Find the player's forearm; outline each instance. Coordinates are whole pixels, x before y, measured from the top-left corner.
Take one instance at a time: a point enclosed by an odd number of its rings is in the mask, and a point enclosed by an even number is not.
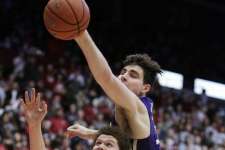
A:
[[[75,39],[82,50],[82,51],[85,56],[88,63],[90,69],[95,79],[110,98],[113,102],[121,107],[130,111],[136,111],[136,100],[133,100],[135,95],[132,93],[130,91],[118,78],[114,76],[106,60],[89,35],[87,31],[85,31],[85,32]]]
[[[113,75],[111,70],[107,62],[102,54],[93,41],[87,31],[85,31],[85,32],[75,39],[78,44],[80,47],[88,63],[90,69],[96,81],[100,84],[104,84],[104,82],[108,80]]]
[[[29,135],[30,146],[30,150],[46,150],[43,138],[41,129],[41,125],[28,125]]]
[[[95,140],[96,137],[98,133],[98,130],[90,129],[87,131],[87,138],[90,139]]]

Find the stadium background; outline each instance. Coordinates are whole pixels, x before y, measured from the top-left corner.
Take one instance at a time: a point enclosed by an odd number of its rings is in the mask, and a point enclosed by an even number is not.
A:
[[[143,52],[150,54],[153,58],[159,62],[163,69],[178,72],[184,75],[184,89],[178,90],[162,87],[158,85],[150,96],[155,99],[155,119],[161,142],[162,149],[177,149],[181,150],[188,149],[225,149],[225,105],[223,101],[210,98],[205,94],[195,95],[193,91],[194,79],[197,77],[218,82],[225,83],[225,44],[225,2],[218,0],[190,0],[170,1],[166,0],[150,1],[117,0],[109,1],[100,0],[96,1],[87,0],[91,13],[91,19],[89,31],[116,73],[121,66],[120,62],[127,54]],[[112,117],[112,106],[90,75],[85,60],[78,47],[73,42],[57,40],[48,34],[43,25],[42,12],[48,0],[2,0],[0,4],[0,104],[0,149],[11,149],[22,150],[27,148],[27,134],[24,119],[20,114],[22,110],[18,105],[18,99],[24,90],[36,86],[43,94],[49,105],[49,113],[44,122],[43,129],[46,144],[51,149],[73,149],[80,150],[88,148],[89,143],[75,137],[71,142],[63,137],[63,132],[68,125],[74,122],[79,121],[94,129],[106,125]]]

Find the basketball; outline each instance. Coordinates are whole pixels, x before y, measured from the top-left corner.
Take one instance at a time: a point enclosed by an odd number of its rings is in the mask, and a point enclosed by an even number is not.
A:
[[[88,6],[84,0],[50,0],[47,4],[44,10],[44,16],[43,14],[44,19],[44,23],[46,28],[50,34],[59,39],[65,40],[69,40],[73,39],[78,36],[86,29],[87,29],[89,22],[90,18],[90,14]]]

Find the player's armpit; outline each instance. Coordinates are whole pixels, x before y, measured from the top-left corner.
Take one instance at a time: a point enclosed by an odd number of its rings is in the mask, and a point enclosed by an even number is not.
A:
[[[118,106],[115,106],[115,119],[120,128],[131,137],[132,137],[132,135],[128,122],[124,109]]]
[[[123,112],[126,113],[123,115],[127,118],[129,129],[130,127],[130,134],[133,139],[143,139],[148,137],[149,135],[150,137],[150,123],[148,114],[147,109],[145,113],[142,109],[142,112],[138,112],[135,114],[131,113],[127,111]]]

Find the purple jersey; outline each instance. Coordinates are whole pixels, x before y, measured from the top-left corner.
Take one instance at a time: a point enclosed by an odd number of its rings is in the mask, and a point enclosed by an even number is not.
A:
[[[148,111],[150,122],[150,136],[144,139],[134,140],[132,141],[133,147],[132,145],[133,149],[134,150],[159,150],[160,148],[159,142],[154,121],[153,118],[153,111],[152,113],[153,107],[153,102],[150,98],[146,97],[142,97],[140,98],[143,103],[144,103]]]

